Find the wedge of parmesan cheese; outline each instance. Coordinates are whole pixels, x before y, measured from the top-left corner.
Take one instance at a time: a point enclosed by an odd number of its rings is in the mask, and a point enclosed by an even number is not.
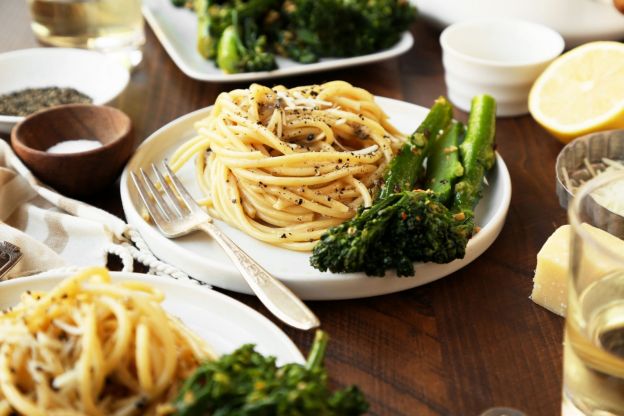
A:
[[[534,285],[531,295],[531,299],[536,303],[555,313],[564,316],[567,302],[567,277],[570,247],[570,225],[565,225],[558,228],[547,240],[537,255],[537,264],[533,281]]]
[[[534,285],[531,298],[534,302],[559,315],[564,316],[567,305],[567,283],[569,267],[571,226],[565,225],[558,228],[547,240],[537,256],[537,264],[533,281]],[[583,286],[598,279],[612,268],[612,264],[599,255],[589,255],[583,261],[582,274]],[[624,253],[624,241],[605,231],[587,224],[582,225],[590,235],[602,245],[609,247],[612,251]]]

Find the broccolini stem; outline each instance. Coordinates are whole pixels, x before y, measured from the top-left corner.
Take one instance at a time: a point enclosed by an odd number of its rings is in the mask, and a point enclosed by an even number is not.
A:
[[[241,2],[236,5],[236,10],[240,17],[243,18],[249,17],[257,15],[266,11],[277,7],[278,1],[276,0],[254,0],[246,2]]]
[[[450,128],[440,137],[434,142],[428,157],[427,166],[427,171],[426,188],[430,189],[437,194],[440,202],[448,206],[451,199],[452,189],[457,179],[463,175],[463,167],[459,161],[459,144],[464,135],[465,131],[463,124],[459,122],[452,122]]]
[[[397,155],[390,163],[385,178],[385,182],[379,194],[378,199],[383,199],[393,193],[412,190],[418,180],[423,178],[423,162],[427,156],[434,140],[446,129],[452,118],[452,105],[443,97],[438,98],[425,119],[413,134],[410,136]]]
[[[212,0],[194,0],[194,8],[198,17],[197,36],[197,50],[204,58],[209,59],[214,58],[218,38],[213,37],[211,33],[211,24],[212,24],[209,10]]]
[[[467,219],[474,216],[473,210],[481,197],[484,174],[492,168],[495,162],[494,139],[495,132],[496,104],[494,99],[486,94],[473,97],[465,141],[460,146],[460,156],[464,169],[464,173],[460,181],[455,185],[453,211],[464,214]]]
[[[306,363],[306,368],[309,370],[322,367],[323,361],[325,357],[326,350],[327,344],[329,340],[327,333],[321,330],[317,330],[315,333],[315,337],[308,356]]]
[[[238,27],[234,24],[225,29],[219,41],[218,48],[217,58],[216,62],[220,69],[229,74],[241,72],[239,67],[241,59],[240,48],[241,50],[241,44],[238,32]]]

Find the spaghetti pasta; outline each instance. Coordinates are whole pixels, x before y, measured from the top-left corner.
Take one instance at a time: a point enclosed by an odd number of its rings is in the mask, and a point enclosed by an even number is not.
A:
[[[214,359],[214,355],[206,344],[179,321],[166,313],[159,304],[163,299],[163,294],[146,284],[139,282],[112,282],[107,270],[102,268],[92,268],[65,280],[48,293],[31,292],[23,293],[20,304],[0,315],[0,415],[4,416],[17,413],[31,416],[108,415],[122,416],[155,414],[158,406],[171,400],[182,382],[203,360]]]
[[[293,250],[310,251],[325,230],[354,216],[359,205],[369,206],[372,202],[371,190],[376,186],[387,164],[394,156],[404,141],[404,137],[388,123],[388,118],[367,91],[342,81],[335,81],[324,84],[287,89],[282,86],[270,88],[255,84],[247,88],[220,94],[209,116],[195,125],[198,135],[178,148],[169,161],[173,170],[177,171],[195,156],[196,179],[205,197],[200,203],[206,207],[210,214],[262,241]]]

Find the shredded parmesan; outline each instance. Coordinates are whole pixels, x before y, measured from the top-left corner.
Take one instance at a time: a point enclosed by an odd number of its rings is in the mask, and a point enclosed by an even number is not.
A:
[[[351,152],[354,154],[359,155],[364,155],[374,153],[379,147],[379,146],[375,144],[375,145],[362,149],[355,151]]]
[[[624,216],[624,179],[618,181],[614,181],[603,187],[591,193],[592,197],[598,204],[619,215]],[[622,162],[606,158],[602,158],[602,164],[591,164],[589,160],[585,157],[583,163],[591,179],[604,173],[606,173],[624,170],[624,166]],[[562,173],[564,185],[573,193],[582,185],[587,181],[584,180],[576,180],[570,177],[567,169],[563,168]]]

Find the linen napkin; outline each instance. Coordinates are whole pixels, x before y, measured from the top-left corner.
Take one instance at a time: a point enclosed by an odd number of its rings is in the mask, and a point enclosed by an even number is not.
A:
[[[23,256],[19,263],[9,272],[5,279],[34,274],[61,268],[69,268],[85,266],[106,265],[109,253],[119,256],[123,264],[123,271],[132,271],[134,260],[147,266],[151,273],[170,276],[180,279],[190,279],[187,275],[179,270],[156,259],[138,233],[118,217],[83,202],[66,197],[42,185],[14,153],[8,143],[0,139],[0,241],[7,241],[20,247]]]

